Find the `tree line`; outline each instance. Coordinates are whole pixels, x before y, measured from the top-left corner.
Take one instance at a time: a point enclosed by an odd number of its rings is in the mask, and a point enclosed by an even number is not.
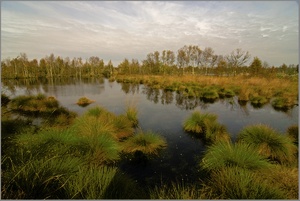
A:
[[[243,74],[255,76],[259,76],[270,75],[279,73],[292,74],[298,73],[298,65],[291,64],[287,67],[286,63],[276,67],[272,66],[255,56],[248,66],[246,64],[251,58],[250,52],[240,49],[236,49],[227,55],[217,55],[210,46],[203,49],[196,45],[185,45],[176,52],[170,50],[156,51],[147,54],[145,59],[140,62],[136,59],[130,59],[125,58],[118,66],[114,67],[111,59],[106,65],[102,59],[96,56],[92,56],[84,61],[81,57],[70,59],[69,57],[63,58],[59,56],[54,56],[53,53],[42,58],[38,61],[37,59],[29,60],[26,53],[20,53],[20,55],[12,59],[8,58],[1,61],[1,73],[2,78],[13,78],[52,77],[95,77],[102,76],[109,77],[116,74],[170,75],[193,74],[227,76],[234,76],[239,74]]]

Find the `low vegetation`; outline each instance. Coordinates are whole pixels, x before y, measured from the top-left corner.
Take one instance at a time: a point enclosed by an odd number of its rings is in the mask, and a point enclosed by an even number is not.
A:
[[[195,136],[199,137],[210,143],[213,143],[219,141],[225,141],[229,142],[230,140],[230,136],[227,131],[225,126],[222,125],[217,122],[217,116],[213,114],[206,113],[202,114],[200,112],[196,111],[194,112],[193,112],[191,116],[185,120],[183,124],[184,130],[191,133]]]
[[[137,109],[133,107],[128,107],[124,114],[116,115],[99,106],[88,109],[85,114],[76,118],[63,109],[54,97],[47,97],[40,94],[36,96],[24,96],[12,98],[1,96],[4,101],[1,112],[1,198],[6,199],[298,199],[298,165],[297,161],[298,125],[293,125],[289,127],[286,134],[282,134],[265,125],[254,125],[246,127],[239,132],[237,142],[232,142],[225,126],[218,123],[216,115],[207,113],[194,112],[183,124],[185,130],[195,136],[199,136],[206,143],[207,148],[197,168],[206,175],[194,183],[172,182],[145,188],[121,170],[120,165],[123,161],[134,159],[148,161],[160,155],[167,145],[166,139],[151,131],[144,132],[138,126]],[[46,125],[32,125],[32,120],[14,116],[20,114],[48,119]],[[226,92],[226,89],[217,89],[218,94],[231,96],[232,92]],[[66,122],[64,127],[61,123],[63,119],[62,114],[67,115],[63,118],[74,118]],[[57,110],[65,112],[56,114]],[[60,120],[51,120],[55,117]],[[137,162],[133,165],[142,165]]]
[[[238,135],[238,142],[243,142],[248,144],[256,148],[259,154],[273,161],[276,161],[282,163],[289,163],[295,161],[295,155],[297,151],[297,147],[294,145],[292,140],[286,135],[281,134],[277,132],[273,129],[265,125],[254,125],[244,128]]]
[[[256,107],[261,107],[269,101],[275,109],[282,110],[286,110],[291,108],[298,103],[298,80],[291,79],[287,79],[283,82],[281,78],[251,77],[241,75],[232,77],[225,77],[196,75],[187,75],[178,76],[172,75],[117,75],[117,82],[135,83],[137,84],[142,83],[149,87],[167,90],[168,91],[175,91],[182,94],[187,97],[192,98],[201,98],[203,101],[212,102],[219,98],[223,98],[237,96],[239,101],[250,102]]]
[[[77,105],[84,107],[89,105],[94,102],[96,101],[92,100],[91,100],[86,97],[82,97],[78,99],[80,100],[77,101]]]
[[[162,137],[154,133],[149,131],[144,133],[140,132],[135,135],[127,140],[123,143],[123,152],[130,154],[134,154],[137,155],[140,153],[147,156],[156,156],[158,155],[160,150],[164,149],[167,145],[166,140]]]

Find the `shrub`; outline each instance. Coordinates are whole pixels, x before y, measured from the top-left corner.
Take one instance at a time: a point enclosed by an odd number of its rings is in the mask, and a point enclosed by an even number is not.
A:
[[[238,135],[238,141],[244,142],[250,144],[258,150],[258,153],[265,157],[269,158],[276,161],[283,162],[292,162],[294,159],[294,154],[297,150],[297,149],[290,139],[286,136],[278,133],[271,128],[265,125],[252,125],[254,126],[249,126],[243,129]]]
[[[225,167],[239,167],[251,170],[267,168],[270,165],[266,159],[262,156],[258,154],[254,148],[247,144],[243,143],[232,144],[227,142],[222,141],[212,145],[208,147],[200,165],[204,169],[209,171],[219,169]]]

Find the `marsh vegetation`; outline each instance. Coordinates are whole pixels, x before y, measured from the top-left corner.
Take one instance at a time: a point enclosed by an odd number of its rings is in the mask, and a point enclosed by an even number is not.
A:
[[[206,148],[195,168],[200,172],[192,183],[177,180],[165,181],[142,187],[133,177],[121,168],[123,163],[129,163],[135,168],[145,168],[153,160],[160,157],[169,145],[168,140],[152,130],[143,131],[139,124],[137,106],[127,106],[122,114],[115,114],[100,106],[94,106],[86,109],[85,113],[79,116],[61,106],[57,99],[40,94],[28,96],[17,96],[13,98],[3,94],[0,99],[3,100],[1,117],[2,156],[1,160],[2,174],[2,184],[1,193],[3,199],[298,199],[298,148],[296,144],[298,140],[298,125],[291,125],[284,134],[266,125],[249,125],[240,131],[235,142],[224,125],[219,123],[217,114],[194,111],[183,121],[181,125],[186,132],[187,137],[199,139],[204,142]],[[44,119],[41,124],[36,125],[32,123],[35,118],[40,118]],[[49,117],[58,119],[49,124]],[[61,119],[60,115],[64,115],[65,120]]]

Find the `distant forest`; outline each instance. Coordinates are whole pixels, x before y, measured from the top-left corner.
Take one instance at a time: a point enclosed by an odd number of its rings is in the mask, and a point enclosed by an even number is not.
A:
[[[290,64],[288,67],[285,63],[280,66],[270,66],[266,61],[262,61],[258,57],[254,57],[251,62],[251,55],[247,52],[237,48],[227,55],[217,55],[212,48],[208,47],[201,49],[197,46],[189,45],[185,45],[176,52],[169,50],[157,51],[147,54],[146,58],[141,63],[136,59],[128,60],[126,57],[118,66],[114,66],[110,60],[106,65],[102,59],[96,56],[92,56],[84,61],[81,57],[70,59],[69,57],[63,58],[60,56],[56,56],[52,53],[50,56],[46,56],[38,61],[37,59],[29,60],[26,53],[20,53],[20,55],[12,59],[8,58],[1,61],[1,78],[11,78],[15,79],[24,78],[51,77],[97,77],[101,76],[110,77],[117,74],[121,74],[125,75],[129,74],[152,75],[174,75],[191,74],[225,76],[245,75],[254,76],[276,76],[284,74],[290,75],[298,73],[298,64]],[[249,61],[249,66],[245,65]]]

